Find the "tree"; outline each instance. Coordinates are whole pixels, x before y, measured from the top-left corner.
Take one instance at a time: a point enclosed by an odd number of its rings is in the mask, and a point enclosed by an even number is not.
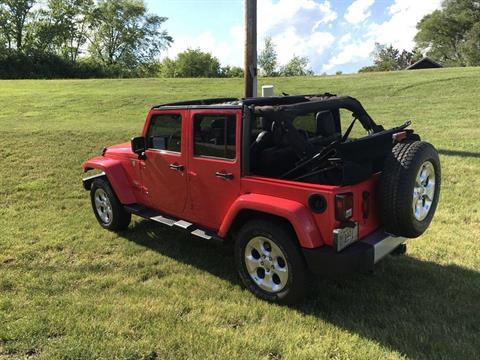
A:
[[[167,57],[160,63],[159,68],[159,75],[160,77],[169,78],[173,78],[177,77],[176,74],[176,61]]]
[[[373,72],[377,71],[377,70],[375,66],[371,65],[372,66],[365,66],[359,69],[358,72],[360,73]]]
[[[398,58],[400,53],[398,49],[394,48],[392,45],[388,46],[382,45],[377,43],[374,53],[374,65],[378,71],[390,71],[399,70],[398,62]]]
[[[232,67],[227,65],[227,66],[222,67],[220,70],[220,75],[221,77],[230,78],[243,78],[244,76],[244,71],[242,68],[235,66]]]
[[[301,57],[294,55],[292,59],[288,63],[281,67],[280,72],[280,76],[308,76],[313,75],[313,71],[308,68],[309,61],[307,57]]]
[[[15,42],[15,48],[18,52],[23,50],[23,44],[24,34],[27,18],[33,6],[37,2],[34,0],[0,0],[0,22],[2,35],[7,40],[9,49],[13,48],[13,42]]]
[[[272,41],[271,37],[265,37],[264,48],[261,52],[258,58],[258,64],[264,76],[275,76],[277,75],[276,71],[277,67],[277,55],[274,44]]]
[[[160,30],[167,18],[148,14],[144,2],[140,0],[101,0],[94,11],[93,16],[94,20],[92,24],[93,34],[89,48],[92,55],[107,65],[120,65],[132,68],[140,64],[149,62],[174,41],[168,34],[166,30]]]
[[[434,11],[434,12],[425,16],[417,25],[418,32],[415,39],[418,48],[436,60],[447,65],[453,66],[480,65],[478,59],[479,45],[475,41],[476,33],[478,36],[478,24],[480,21],[480,1],[476,0],[445,0],[442,4],[442,9]]]
[[[10,26],[9,17],[9,15],[1,5],[0,6],[0,50],[9,49],[11,49],[12,45],[12,30]]]
[[[423,56],[421,52],[416,49],[412,51],[402,50],[402,51],[397,59],[398,67],[399,71],[405,69],[409,66],[421,59],[423,58]]]
[[[463,45],[462,43],[461,51],[464,58],[465,64],[468,66],[480,66],[480,21],[471,28],[465,36],[465,41]]]
[[[48,8],[40,10],[38,21],[34,24],[32,47],[40,51],[46,51],[55,53],[72,62],[76,62],[82,47],[86,44],[90,27],[92,22],[92,16],[95,6],[93,0],[49,0],[47,4]]]
[[[367,66],[360,69],[359,72],[386,71],[393,71],[402,70],[422,58],[422,54],[416,50],[411,51],[395,49],[391,44],[389,46],[376,43],[374,53],[373,51],[374,64],[371,66]]]
[[[218,59],[209,53],[202,52],[200,49],[188,49],[185,51],[178,54],[175,60],[174,71],[174,77],[220,77],[220,64]]]

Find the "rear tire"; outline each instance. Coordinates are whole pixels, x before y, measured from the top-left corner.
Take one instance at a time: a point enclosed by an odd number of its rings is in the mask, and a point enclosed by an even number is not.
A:
[[[100,178],[93,181],[90,192],[92,208],[97,220],[102,227],[108,230],[115,231],[120,231],[128,228],[131,221],[131,213],[126,212],[124,208],[113,191],[109,183],[106,179]]]
[[[308,281],[308,271],[294,234],[283,224],[279,222],[260,220],[254,220],[245,224],[240,230],[235,245],[235,264],[240,277],[244,285],[255,295],[261,299],[281,304],[292,304],[301,300],[305,297]]]
[[[379,213],[381,220],[386,231],[395,235],[413,238],[420,236],[428,227],[433,217],[439,200],[441,180],[441,174],[440,163],[437,151],[431,144],[420,141],[407,141],[395,145],[390,155],[386,158],[383,173],[379,185],[378,197]]]

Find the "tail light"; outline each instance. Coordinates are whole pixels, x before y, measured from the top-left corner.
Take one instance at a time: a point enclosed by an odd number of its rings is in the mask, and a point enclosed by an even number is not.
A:
[[[353,213],[353,193],[345,193],[336,195],[335,200],[335,219],[341,222],[348,221],[352,217]]]
[[[395,143],[398,143],[406,139],[408,135],[406,130],[401,132],[399,132],[392,135],[392,138]]]

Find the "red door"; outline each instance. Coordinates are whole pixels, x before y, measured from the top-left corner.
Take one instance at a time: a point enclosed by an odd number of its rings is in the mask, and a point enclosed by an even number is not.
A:
[[[147,142],[146,159],[141,162],[143,187],[147,206],[154,209],[174,216],[181,217],[185,208],[187,197],[186,158],[185,151],[188,145],[184,142],[186,129],[186,111],[160,110],[162,111],[152,111],[149,116],[150,118],[145,127],[144,134]]]
[[[191,218],[196,218],[196,222],[206,227],[216,230],[220,227],[222,221],[227,211],[240,193],[240,144],[241,110],[203,109],[205,110],[191,110],[189,117],[188,137],[191,145],[188,152],[188,175],[190,198],[188,212]]]

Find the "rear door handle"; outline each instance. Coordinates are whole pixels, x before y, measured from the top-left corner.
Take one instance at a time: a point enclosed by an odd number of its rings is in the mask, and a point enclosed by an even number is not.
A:
[[[224,180],[232,180],[234,176],[233,175],[232,173],[221,172],[217,172],[216,171],[215,176]]]
[[[176,163],[172,163],[174,164],[170,164],[169,167],[172,170],[178,171],[182,171],[184,170],[184,166]]]

